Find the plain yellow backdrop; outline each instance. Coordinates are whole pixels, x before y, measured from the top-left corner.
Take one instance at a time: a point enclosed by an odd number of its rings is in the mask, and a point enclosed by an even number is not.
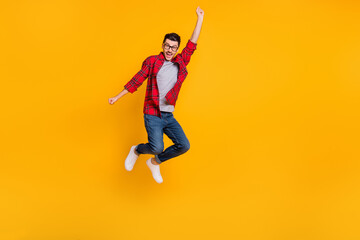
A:
[[[271,240],[351,240],[360,239],[360,173],[360,126],[360,2],[353,0],[322,0],[188,1],[42,0],[1,0],[0,5],[1,152],[0,183],[0,240],[7,240],[220,239]],[[107,99],[115,96],[140,68],[144,58],[160,53],[164,34],[175,31],[182,37],[181,50],[190,37],[195,26],[197,5],[205,11],[204,21],[197,48],[188,67],[189,74],[181,90],[174,115],[182,125],[191,143],[191,151],[160,166],[165,183],[158,185],[144,163],[149,155],[140,157],[132,172],[125,171],[124,161],[131,146],[147,140],[142,113],[146,82],[135,94],[129,94],[112,106]],[[165,138],[167,147],[171,142]]]

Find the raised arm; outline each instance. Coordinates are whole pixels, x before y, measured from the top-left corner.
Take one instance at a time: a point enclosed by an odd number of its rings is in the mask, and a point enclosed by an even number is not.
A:
[[[197,20],[196,25],[190,40],[191,41],[196,44],[199,37],[202,25],[204,15],[204,11],[199,7],[197,7],[196,12],[198,17]]]

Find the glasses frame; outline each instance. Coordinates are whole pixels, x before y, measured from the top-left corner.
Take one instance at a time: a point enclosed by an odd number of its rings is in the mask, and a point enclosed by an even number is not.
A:
[[[175,46],[170,46],[169,44],[165,43],[163,43],[164,49],[167,50],[171,49],[171,51],[176,52],[177,51],[179,47],[177,46],[175,50],[172,48]]]

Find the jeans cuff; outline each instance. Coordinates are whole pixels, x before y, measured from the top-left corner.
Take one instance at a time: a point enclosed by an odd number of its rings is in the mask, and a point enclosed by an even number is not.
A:
[[[137,149],[139,145],[138,144],[135,148],[135,152],[139,155],[141,154],[137,151]]]
[[[160,164],[162,163],[160,159],[159,160],[158,155],[155,155],[155,161]]]

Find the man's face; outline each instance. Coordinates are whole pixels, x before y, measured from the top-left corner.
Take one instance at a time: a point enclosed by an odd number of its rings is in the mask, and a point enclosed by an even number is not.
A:
[[[162,47],[164,54],[166,60],[169,61],[174,57],[178,50],[178,43],[177,41],[173,41],[168,39],[166,39],[162,46]]]

